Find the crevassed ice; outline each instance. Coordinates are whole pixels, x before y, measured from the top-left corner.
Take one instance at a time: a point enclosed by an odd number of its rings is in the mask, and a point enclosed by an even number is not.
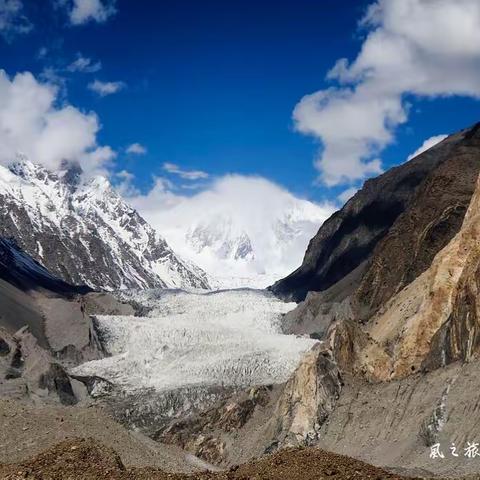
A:
[[[309,350],[315,342],[310,339],[280,334],[280,316],[294,308],[295,303],[283,303],[265,291],[237,290],[206,293],[192,293],[163,290],[148,290],[143,292],[123,294],[146,306],[153,308],[148,317],[114,316],[98,317],[100,330],[106,341],[106,348],[112,356],[101,360],[86,363],[76,368],[74,373],[80,375],[98,375],[130,391],[146,388],[164,390],[196,385],[209,386],[232,386],[241,387],[285,382],[296,367],[303,353]]]

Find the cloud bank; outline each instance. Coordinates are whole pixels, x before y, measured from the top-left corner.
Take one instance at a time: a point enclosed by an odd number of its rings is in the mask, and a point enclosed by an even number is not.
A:
[[[205,189],[191,196],[180,195],[175,192],[172,183],[162,178],[157,178],[153,189],[145,195],[134,195],[129,201],[167,240],[177,253],[193,261],[222,281],[222,285],[230,287],[246,285],[264,287],[292,271],[300,265],[308,243],[325,219],[333,213],[334,207],[328,204],[319,205],[296,197],[283,188],[262,177],[237,175],[227,175],[213,180]]]
[[[350,63],[346,58],[338,60],[326,78],[333,82],[333,87],[304,96],[295,108],[293,114],[296,129],[321,141],[322,149],[315,163],[322,182],[328,186],[352,182],[383,171],[379,155],[382,149],[394,141],[395,129],[409,118],[407,95],[430,97],[459,95],[478,98],[480,94],[480,2],[476,0],[378,0],[369,7],[360,25],[367,33],[358,57]]]
[[[78,161],[87,174],[100,171],[116,156],[109,146],[98,146],[96,137],[101,125],[94,112],[85,113],[70,105],[57,105],[58,88],[48,83],[41,83],[29,72],[17,74],[11,79],[4,71],[0,69],[0,164],[6,165],[14,161],[18,154],[24,154],[32,161],[54,170],[60,166],[63,160]]]

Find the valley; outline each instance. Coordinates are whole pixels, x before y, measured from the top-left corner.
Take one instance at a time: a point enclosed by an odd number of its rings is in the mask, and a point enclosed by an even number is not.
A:
[[[266,289],[244,288],[220,289],[213,276],[180,256],[101,176],[87,182],[71,165],[56,174],[23,159],[7,169],[0,166],[0,194],[3,200],[0,245],[0,474],[7,478],[70,478],[72,461],[82,469],[82,478],[294,478],[475,478],[478,467],[466,453],[469,445],[476,445],[478,427],[480,354],[478,301],[480,182],[480,129],[478,124],[450,136],[412,159],[370,181],[322,225],[309,243],[301,266]]]

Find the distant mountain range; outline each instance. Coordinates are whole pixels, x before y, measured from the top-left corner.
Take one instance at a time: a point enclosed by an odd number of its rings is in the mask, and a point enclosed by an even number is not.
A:
[[[0,166],[0,236],[13,239],[27,253],[51,272],[69,283],[87,285],[94,288],[105,289],[169,287],[186,288],[209,288],[207,274],[194,264],[179,257],[159,234],[131,207],[125,202],[104,177],[98,177],[85,181],[78,165],[65,164],[63,170],[54,173],[23,158],[7,168]]]

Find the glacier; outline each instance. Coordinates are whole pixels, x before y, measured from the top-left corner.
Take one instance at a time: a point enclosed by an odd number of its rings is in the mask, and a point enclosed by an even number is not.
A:
[[[166,392],[174,390],[216,387],[244,388],[255,385],[279,384],[286,381],[298,364],[302,355],[315,344],[313,339],[281,334],[281,315],[293,309],[297,304],[282,302],[266,291],[244,289],[212,292],[188,292],[177,290],[152,289],[141,291],[127,291],[119,293],[123,300],[133,300],[149,310],[147,315],[142,317],[124,316],[96,316],[97,328],[105,348],[110,356],[83,364],[75,368],[72,373],[78,376],[93,376],[103,378],[130,394],[142,391]]]

